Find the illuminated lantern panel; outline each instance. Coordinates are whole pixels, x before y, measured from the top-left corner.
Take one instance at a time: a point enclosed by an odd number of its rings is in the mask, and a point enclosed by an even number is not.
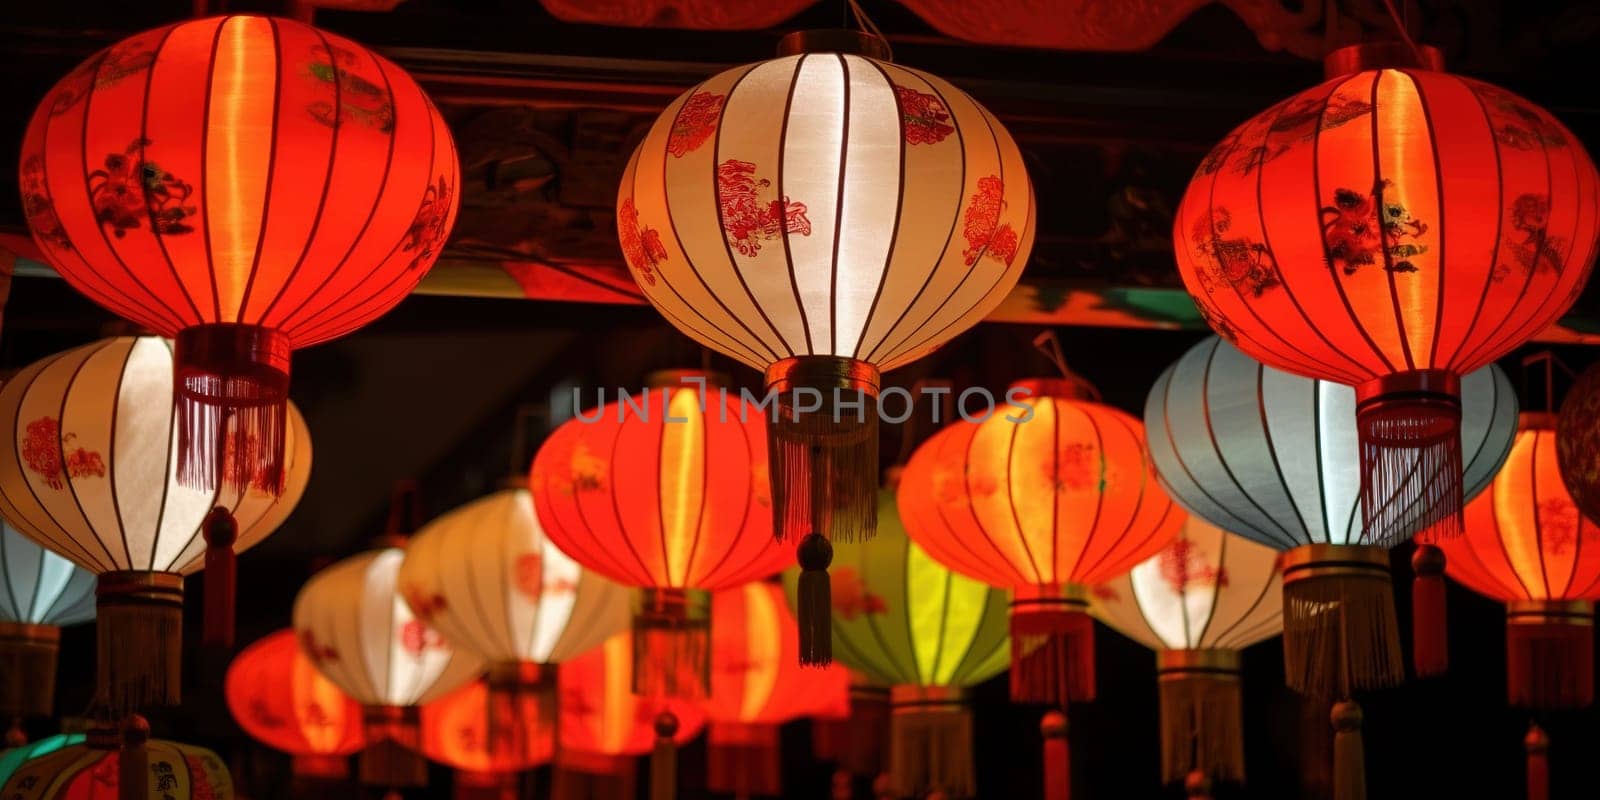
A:
[[[1160,549],[1176,535],[1185,515],[1160,488],[1145,447],[1143,426],[1136,418],[1091,399],[1092,389],[1073,378],[1021,381],[1008,391],[1027,410],[1011,409],[980,422],[961,419],[933,436],[913,453],[900,479],[898,494],[906,532],[936,561],[964,575],[1014,592],[1011,615],[1012,700],[1057,705],[1094,698],[1093,624],[1084,598],[1068,584],[1090,585],[1110,579]]]
[[[790,551],[773,543],[764,413],[735,394],[721,395],[714,377],[704,397],[692,381],[709,377],[705,373],[673,372],[652,375],[647,390],[566,421],[542,446],[533,462],[530,484],[539,521],[555,546],[586,568],[618,582],[643,589],[634,619],[637,692],[689,698],[705,696],[710,656],[708,602],[703,593],[740,585],[777,573],[790,563]]]
[[[413,79],[396,65],[353,42],[293,20],[245,14],[189,20],[132,36],[94,55],[58,82],[35,111],[23,141],[19,173],[28,224],[45,259],[77,290],[107,309],[176,342],[177,475],[189,487],[211,489],[220,478],[238,487],[263,486],[275,494],[284,481],[290,351],[342,335],[371,321],[407,295],[437,258],[454,221],[459,193],[455,147],[445,122]]]
[[[457,798],[500,796],[492,790],[515,790],[519,773],[549,762],[553,756],[555,727],[553,692],[518,692],[492,705],[490,684],[480,679],[423,706],[420,713],[421,752],[430,759],[456,769]],[[516,736],[504,736],[498,729],[507,727],[516,728]]]
[[[1212,780],[1244,781],[1243,717],[1239,650],[1281,633],[1283,621],[1278,551],[1222,530],[1198,518],[1189,517],[1176,540],[1126,574],[1090,590],[1092,613],[1112,628],[1157,651],[1161,712],[1163,781],[1180,782],[1196,769]]]
[[[116,731],[92,731],[88,740],[50,750],[21,763],[0,785],[0,793],[9,800],[96,800],[120,797],[122,751],[117,749],[119,743]],[[148,728],[145,724],[141,735],[147,739],[140,747],[147,762],[145,773],[148,783],[142,796],[178,800],[231,800],[235,796],[231,777],[221,758],[208,749],[168,741],[148,739]]]
[[[238,529],[233,550],[246,550],[273,532],[294,509],[309,479],[312,460],[310,436],[298,411],[290,407],[285,484],[281,494],[258,484],[238,490],[225,486],[202,492],[179,481],[174,436],[172,343],[157,337],[106,338],[38,361],[23,369],[0,389],[0,440],[10,444],[0,448],[0,513],[17,531],[98,576],[100,692],[119,713],[143,707],[178,703],[180,684],[182,577],[206,565],[206,521],[215,508],[227,511]],[[208,587],[207,606],[224,603],[231,618],[231,588],[220,602],[212,596]],[[123,646],[126,640],[148,643],[140,649]]]
[[[347,757],[365,746],[361,707],[318,671],[300,649],[293,629],[286,629],[266,636],[240,652],[228,669],[223,692],[233,719],[253,738],[293,757],[292,768],[296,777],[342,779],[348,775]]]
[[[19,723],[22,715],[50,716],[53,711],[60,627],[94,620],[96,576],[28,539],[0,519],[0,675],[8,676],[0,682],[0,716]]]
[[[1581,514],[1560,477],[1554,417],[1544,413],[1524,413],[1510,455],[1488,490],[1467,505],[1465,536],[1439,543],[1448,555],[1448,576],[1478,593],[1507,604],[1507,673],[1510,702],[1516,706],[1537,709],[1570,708],[1590,705],[1594,695],[1593,601],[1600,599],[1600,527]]]

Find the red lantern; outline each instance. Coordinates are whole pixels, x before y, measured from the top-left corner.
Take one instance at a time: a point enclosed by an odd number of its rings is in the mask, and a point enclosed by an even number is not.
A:
[[[292,756],[292,772],[298,782],[321,780],[343,781],[348,775],[347,757],[365,746],[362,707],[324,677],[301,652],[293,630],[287,629],[266,636],[240,652],[228,669],[224,687],[225,700],[234,719],[252,738]],[[295,792],[303,797],[310,787],[298,786]]]
[[[680,379],[704,374],[673,372],[654,375],[646,392],[567,421],[546,442],[533,462],[530,485],[540,523],[555,546],[584,566],[616,581],[645,589],[642,605],[634,619],[636,692],[687,697],[705,693],[710,652],[706,602],[702,593],[740,585],[776,573],[789,563],[789,551],[774,545],[767,473],[766,431],[760,410],[713,388],[702,391]]]
[[[912,455],[899,481],[898,506],[907,532],[935,561],[992,586],[1015,590],[1011,611],[1012,660],[1011,687],[1013,701],[1056,704],[1094,699],[1093,625],[1085,599],[1067,587],[1107,582],[1159,551],[1178,534],[1186,515],[1161,490],[1145,445],[1143,423],[1129,414],[1091,400],[1086,386],[1073,378],[1021,381],[1007,393],[1025,408],[1000,411],[983,422],[957,421],[931,438]]]
[[[554,724],[540,694],[530,691],[511,694],[511,707],[491,699],[492,690],[488,681],[479,680],[423,706],[420,711],[421,749],[426,758],[455,768],[454,784],[456,800],[514,800],[517,796],[518,783],[517,774],[550,761],[554,748]],[[495,727],[516,725],[522,735],[512,737],[498,735]]]
[[[186,21],[133,36],[95,55],[59,82],[36,109],[23,143],[19,173],[26,218],[43,255],[70,284],[104,307],[176,341],[179,472],[184,483],[210,490],[219,477],[236,486],[281,485],[290,350],[340,336],[371,321],[403,298],[437,258],[453,222],[457,204],[457,158],[449,130],[416,81],[391,62],[352,42],[292,20],[244,14]],[[224,437],[255,458],[222,459]]]
[[[1328,81],[1268,109],[1227,136],[1201,164],[1176,215],[1174,235],[1180,272],[1202,313],[1217,332],[1258,361],[1296,374],[1356,386],[1366,543],[1388,546],[1435,525],[1441,535],[1458,534],[1462,510],[1459,378],[1508,352],[1564,314],[1588,280],[1600,226],[1596,169],[1578,139],[1547,112],[1501,88],[1443,72],[1437,50],[1368,45],[1333,52],[1326,61]],[[1419,470],[1449,478],[1424,486],[1404,485]],[[1416,520],[1413,503],[1385,503],[1401,495],[1417,497],[1428,512]]]

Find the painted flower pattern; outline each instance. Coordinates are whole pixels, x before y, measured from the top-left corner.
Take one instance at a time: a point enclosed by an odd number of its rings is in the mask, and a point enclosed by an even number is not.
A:
[[[1162,551],[1159,556],[1160,576],[1174,592],[1180,594],[1194,588],[1227,587],[1228,579],[1225,568],[1210,563],[1207,555],[1188,538],[1180,537]]]
[[[619,242],[627,262],[642,282],[653,286],[657,282],[655,272],[668,258],[666,249],[657,230],[639,225],[638,214],[632,197],[623,200],[619,205],[617,218]]]
[[[699,148],[715,133],[726,99],[726,95],[695,91],[685,102],[675,119],[667,141],[666,149],[674,157],[681,158]]]
[[[408,586],[401,589],[402,596],[406,604],[411,610],[414,616],[425,623],[430,623],[437,615],[448,607],[447,602],[443,596],[438,594],[429,595],[416,586]]]
[[[1567,245],[1564,238],[1551,235],[1549,231],[1550,204],[1548,195],[1527,193],[1517,197],[1507,212],[1509,228],[1517,234],[1503,238],[1500,259],[1493,274],[1495,280],[1503,280],[1514,272],[1525,277],[1537,273],[1560,274],[1566,262]]]
[[[73,246],[55,209],[54,204],[44,180],[44,168],[42,156],[33,153],[24,159],[19,173],[22,209],[30,228],[38,240],[47,246],[63,250],[70,250]]]
[[[1549,498],[1538,503],[1536,512],[1543,549],[1547,555],[1561,557],[1569,556],[1578,543],[1581,530],[1586,545],[1596,536],[1598,530],[1591,526],[1586,528],[1575,504],[1565,498]]]
[[[894,83],[893,89],[902,118],[905,142],[910,145],[936,144],[943,141],[955,131],[949,111],[937,95],[918,91]]]
[[[137,230],[148,224],[152,231],[161,235],[187,234],[195,230],[190,223],[198,208],[189,202],[193,194],[193,186],[162,169],[158,164],[145,158],[145,150],[152,143],[149,139],[135,138],[122,153],[107,154],[103,168],[90,172],[87,177],[96,220],[103,227],[109,226],[115,238],[123,238],[129,230]]]
[[[90,59],[62,80],[56,89],[50,106],[52,115],[59,115],[69,110],[94,90],[108,88],[135,74],[149,69],[155,62],[154,40],[150,37],[140,36],[112,46],[101,59]]]
[[[859,573],[854,567],[835,567],[831,574],[831,594],[833,609],[840,618],[847,620],[853,620],[863,615],[884,614],[888,609],[882,597],[869,591]]]
[[[72,433],[61,433],[57,419],[47,416],[34,420],[25,426],[22,447],[23,460],[28,469],[43,479],[48,488],[60,491],[66,487],[66,478],[105,477],[107,471],[103,456],[95,451],[73,446],[76,436]]]
[[[595,491],[605,488],[606,472],[606,462],[592,453],[585,443],[580,442],[574,446],[570,458],[569,467],[572,480],[571,486],[574,491]]]
[[[311,49],[312,55],[305,72],[312,81],[325,87],[325,99],[315,101],[307,106],[307,113],[315,120],[330,127],[343,123],[355,123],[385,134],[392,133],[395,123],[395,113],[389,93],[381,86],[354,73],[352,69],[356,61],[356,55],[349,50],[333,46],[314,45]]]
[[[517,590],[525,598],[531,601],[538,601],[545,589],[543,581],[543,559],[539,553],[530,552],[518,555],[514,561],[514,583]]]
[[[300,635],[300,647],[303,653],[315,663],[328,663],[338,661],[339,656],[337,650],[330,646],[320,643],[312,631],[308,629],[302,631]]]
[[[810,236],[812,229],[804,203],[790,201],[787,196],[765,201],[760,196],[772,185],[769,179],[756,177],[756,164],[730,158],[719,165],[717,178],[718,196],[723,228],[735,250],[746,257],[754,257],[760,251],[762,242],[776,239],[785,234]]]
[[[999,177],[991,175],[979,178],[976,192],[969,199],[969,203],[963,217],[963,234],[968,244],[962,255],[966,266],[973,267],[981,257],[990,257],[1008,266],[1013,262],[1019,247],[1019,238],[1010,223],[1000,223],[1000,216],[1005,206],[1003,183]]]
[[[1369,194],[1346,188],[1335,189],[1332,204],[1320,209],[1324,243],[1332,266],[1339,265],[1345,275],[1353,275],[1363,266],[1383,264],[1385,269],[1394,273],[1409,273],[1419,271],[1412,259],[1429,249],[1418,241],[1429,229],[1425,222],[1414,219],[1401,203],[1384,201],[1383,193],[1391,184],[1384,179]]]
[[[1201,273],[1208,279],[1225,283],[1236,290],[1249,292],[1256,297],[1262,296],[1267,290],[1280,285],[1277,266],[1270,251],[1265,245],[1241,235],[1231,235],[1232,215],[1227,208],[1218,207],[1200,215],[1192,227],[1190,235],[1193,248],[1208,268]]]
[[[420,658],[427,650],[445,648],[445,643],[441,635],[419,619],[413,619],[403,624],[399,632],[399,641],[403,650],[414,658]]]
[[[414,270],[437,255],[444,243],[447,235],[446,225],[453,198],[453,188],[442,173],[435,183],[426,190],[416,215],[406,233],[403,252],[416,252],[407,270]]]

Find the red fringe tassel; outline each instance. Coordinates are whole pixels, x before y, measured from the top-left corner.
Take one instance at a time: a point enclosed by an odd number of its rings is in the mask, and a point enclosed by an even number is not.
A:
[[[1364,543],[1389,548],[1423,531],[1442,538],[1458,537],[1462,530],[1463,490],[1463,467],[1460,436],[1459,378],[1443,370],[1418,370],[1386,376],[1358,387],[1357,419],[1361,461]]]
[[[1535,603],[1512,604],[1508,610],[1507,639],[1507,670],[1509,699],[1512,706],[1535,709],[1570,709],[1586,707],[1594,701],[1594,659],[1593,608],[1589,603]]]
[[[1012,649],[1012,667],[1010,672],[1011,700],[1018,703],[1041,703],[1059,707],[1071,702],[1092,701],[1095,695],[1094,634],[1093,620],[1086,612],[1084,603],[1076,598],[1039,596],[1031,598],[1020,597],[1012,603],[1010,622]]]
[[[175,340],[174,392],[178,441],[178,479],[183,485],[209,492],[221,484],[240,492],[254,490],[278,496],[283,488],[289,378],[289,339],[270,328],[236,324],[212,324],[181,330]]]

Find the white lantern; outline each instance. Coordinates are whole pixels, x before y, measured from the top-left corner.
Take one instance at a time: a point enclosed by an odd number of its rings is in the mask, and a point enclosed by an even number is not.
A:
[[[0,676],[6,676],[0,683],[0,716],[16,719],[26,715],[48,716],[52,713],[60,627],[93,620],[95,576],[35,543],[0,521]]]

